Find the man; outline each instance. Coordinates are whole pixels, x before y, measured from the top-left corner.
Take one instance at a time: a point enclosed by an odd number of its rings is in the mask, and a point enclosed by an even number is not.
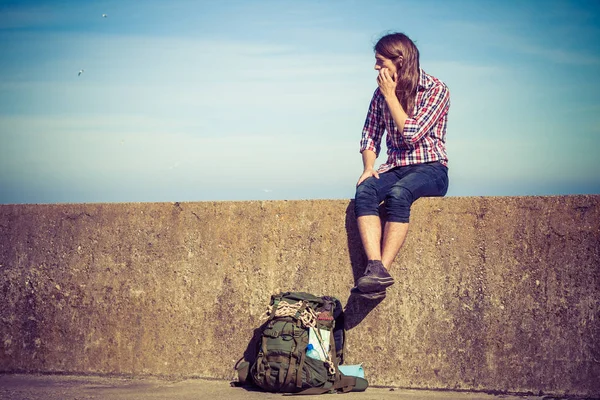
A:
[[[375,53],[378,86],[371,101],[362,134],[361,150],[364,169],[357,183],[355,209],[360,236],[368,260],[364,276],[359,278],[353,292],[366,298],[377,299],[385,297],[386,289],[395,282],[388,270],[405,240],[409,225],[410,207],[414,201],[423,196],[444,196],[448,188],[448,163],[445,144],[447,117],[450,103],[448,87],[442,82],[420,69],[418,50],[412,41],[403,33],[394,33],[382,37],[374,47]],[[388,159],[376,170],[374,166],[384,133],[387,133],[386,140]],[[379,215],[379,206],[383,201],[385,206],[387,217],[382,236],[382,222]]]

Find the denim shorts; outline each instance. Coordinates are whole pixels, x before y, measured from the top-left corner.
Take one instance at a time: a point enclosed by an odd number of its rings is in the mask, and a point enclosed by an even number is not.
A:
[[[448,189],[448,168],[439,162],[427,163],[398,167],[383,173],[379,174],[379,179],[371,177],[362,182],[356,189],[355,204],[355,217],[370,215],[379,215],[379,206],[383,201],[388,221],[408,223],[410,215],[410,208],[413,202],[422,197],[444,196]]]

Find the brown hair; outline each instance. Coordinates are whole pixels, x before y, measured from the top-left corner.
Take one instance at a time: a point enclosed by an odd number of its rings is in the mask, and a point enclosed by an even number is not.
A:
[[[419,52],[413,41],[406,35],[402,33],[391,33],[380,38],[374,46],[374,51],[391,60],[397,68],[398,72],[396,95],[400,103],[410,118],[413,114],[419,77]]]

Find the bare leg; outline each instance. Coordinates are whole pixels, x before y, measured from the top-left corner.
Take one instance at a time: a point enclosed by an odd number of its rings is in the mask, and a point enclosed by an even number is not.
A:
[[[381,220],[379,216],[373,215],[368,215],[357,218],[358,228],[365,252],[368,260],[381,260],[386,269],[389,269],[402,246],[407,235],[409,223],[387,222],[384,227],[383,242],[381,236]]]
[[[384,231],[382,249],[382,256],[381,260],[386,269],[389,269],[402,246],[408,233],[409,223],[391,222],[387,222],[384,227]]]
[[[370,299],[379,299],[385,297],[385,292],[386,288],[394,283],[394,279],[388,272],[385,265],[382,260],[382,246],[383,244],[384,256],[390,259],[390,265],[394,257],[397,253],[406,235],[408,224],[401,224],[397,223],[393,224],[387,223],[385,227],[383,236],[384,238],[382,243],[382,222],[379,216],[372,215],[358,217],[357,220],[359,231],[368,262],[364,275],[357,280],[356,286],[353,290]]]
[[[380,217],[376,215],[367,215],[356,218],[362,243],[368,260],[381,260],[381,238],[382,234],[381,221]]]

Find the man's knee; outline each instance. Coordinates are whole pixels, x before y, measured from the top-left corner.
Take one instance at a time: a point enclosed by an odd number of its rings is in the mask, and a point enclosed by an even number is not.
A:
[[[357,186],[356,191],[356,198],[370,198],[374,197],[377,198],[377,193],[376,186],[374,180],[375,178],[371,177],[362,182]]]
[[[378,215],[378,204],[377,191],[374,185],[368,179],[363,182],[356,188],[355,203],[355,216],[370,215]]]
[[[385,202],[386,208],[386,212],[388,216],[388,220],[392,222],[399,222],[408,223],[410,215],[410,208],[414,200],[413,193],[407,188],[400,186],[396,186],[391,189],[386,198]]]
[[[406,205],[410,206],[413,201],[413,193],[408,189],[402,186],[393,186],[387,195],[385,202],[400,205]]]

